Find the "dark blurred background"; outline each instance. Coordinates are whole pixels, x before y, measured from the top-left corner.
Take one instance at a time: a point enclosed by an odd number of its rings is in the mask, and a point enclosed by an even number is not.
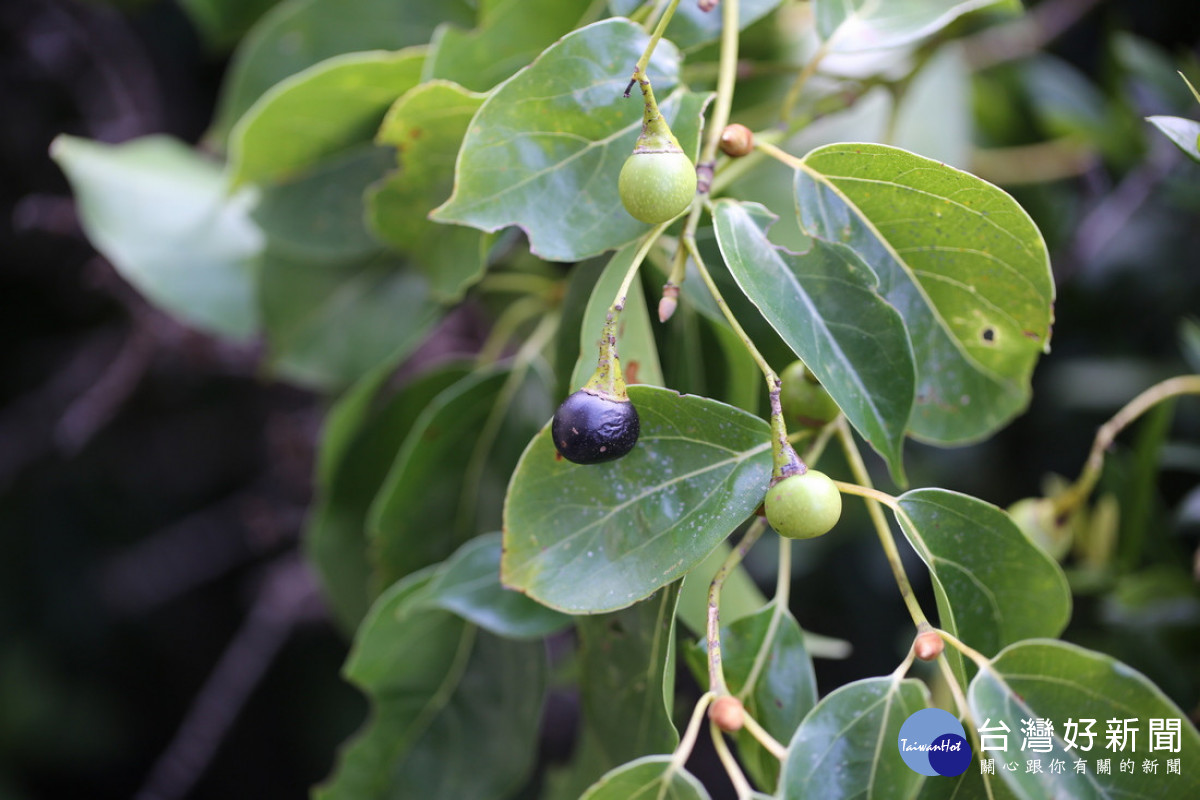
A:
[[[166,0],[114,3],[55,0],[4,0],[0,8],[0,798],[299,798],[329,771],[336,748],[361,722],[366,704],[336,676],[348,643],[329,622],[298,550],[324,400],[262,376],[259,352],[191,332],[146,304],[82,238],[64,177],[46,154],[60,131],[115,143],[157,131],[198,142],[211,116],[228,53],[203,43],[182,7]],[[1048,48],[1085,73],[1129,124],[1136,147],[1105,153],[1083,174],[1044,186],[1013,189],[1044,227],[1060,284],[1053,350],[1038,368],[1032,410],[987,444],[951,451],[912,446],[909,471],[915,485],[945,485],[1003,505],[1039,492],[1045,473],[1077,474],[1095,430],[1121,403],[1158,378],[1188,370],[1179,326],[1200,310],[1200,170],[1139,119],[1154,112],[1197,116],[1200,106],[1162,107],[1162,98],[1130,86],[1113,64],[1111,36],[1127,31],[1194,65],[1200,22],[1194,1],[1051,2],[1079,18]],[[885,565],[867,532],[831,544],[820,563],[801,564],[792,607],[805,628],[852,640],[851,659],[819,662],[821,689],[893,669],[906,621]],[[1151,628],[1110,592],[1082,596],[1068,637],[1114,653],[1152,676],[1189,712],[1196,710],[1200,633],[1195,597]],[[1200,410],[1186,401],[1160,420],[1171,446],[1152,452],[1153,473],[1132,519],[1148,540],[1129,569],[1188,562],[1196,546],[1198,511],[1182,511],[1200,473]],[[1106,478],[1106,489],[1136,483],[1138,433],[1133,431]]]

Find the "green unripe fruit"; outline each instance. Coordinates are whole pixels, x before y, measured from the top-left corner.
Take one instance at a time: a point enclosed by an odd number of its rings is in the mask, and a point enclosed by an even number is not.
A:
[[[686,210],[694,198],[698,186],[695,168],[690,159],[681,151],[656,151],[638,150],[628,157],[619,175],[618,186],[621,201],[629,214],[640,221],[650,224],[658,224],[671,219]]]
[[[805,427],[820,427],[836,418],[841,412],[835,401],[802,362],[796,361],[787,367],[781,375],[781,385],[780,404],[786,420],[789,424]]]
[[[831,479],[820,471],[809,469],[804,472],[791,475],[775,483],[767,492],[764,505],[767,521],[776,532],[785,537],[795,539],[813,538],[824,534],[833,528],[840,518],[842,510],[841,494]]]

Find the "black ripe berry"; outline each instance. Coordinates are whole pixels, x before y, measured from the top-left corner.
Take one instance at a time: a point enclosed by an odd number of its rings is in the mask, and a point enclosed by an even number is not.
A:
[[[565,458],[577,464],[597,464],[621,458],[635,446],[640,432],[639,417],[633,404],[628,399],[618,400],[582,388],[564,400],[554,415],[551,431],[556,449]]]

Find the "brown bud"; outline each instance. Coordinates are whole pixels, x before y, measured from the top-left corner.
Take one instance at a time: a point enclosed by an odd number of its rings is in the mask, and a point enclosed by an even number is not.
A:
[[[740,730],[744,724],[745,713],[743,704],[736,697],[729,695],[723,695],[715,700],[710,707],[708,713],[711,720],[724,732],[731,733]]]
[[[720,146],[722,152],[731,157],[741,157],[750,153],[754,147],[754,140],[753,133],[744,125],[734,123],[726,126],[721,135]]]
[[[944,639],[934,630],[925,630],[915,638],[913,646],[916,657],[924,661],[933,661],[944,651]]]

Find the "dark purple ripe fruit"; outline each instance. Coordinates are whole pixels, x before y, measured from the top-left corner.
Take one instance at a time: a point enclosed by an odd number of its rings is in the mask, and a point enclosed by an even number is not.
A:
[[[555,414],[552,423],[552,435],[556,449],[564,458],[575,463],[587,465],[601,463],[621,458],[636,445],[640,430],[639,418],[636,409],[629,400],[618,400],[582,389],[565,399]]]

